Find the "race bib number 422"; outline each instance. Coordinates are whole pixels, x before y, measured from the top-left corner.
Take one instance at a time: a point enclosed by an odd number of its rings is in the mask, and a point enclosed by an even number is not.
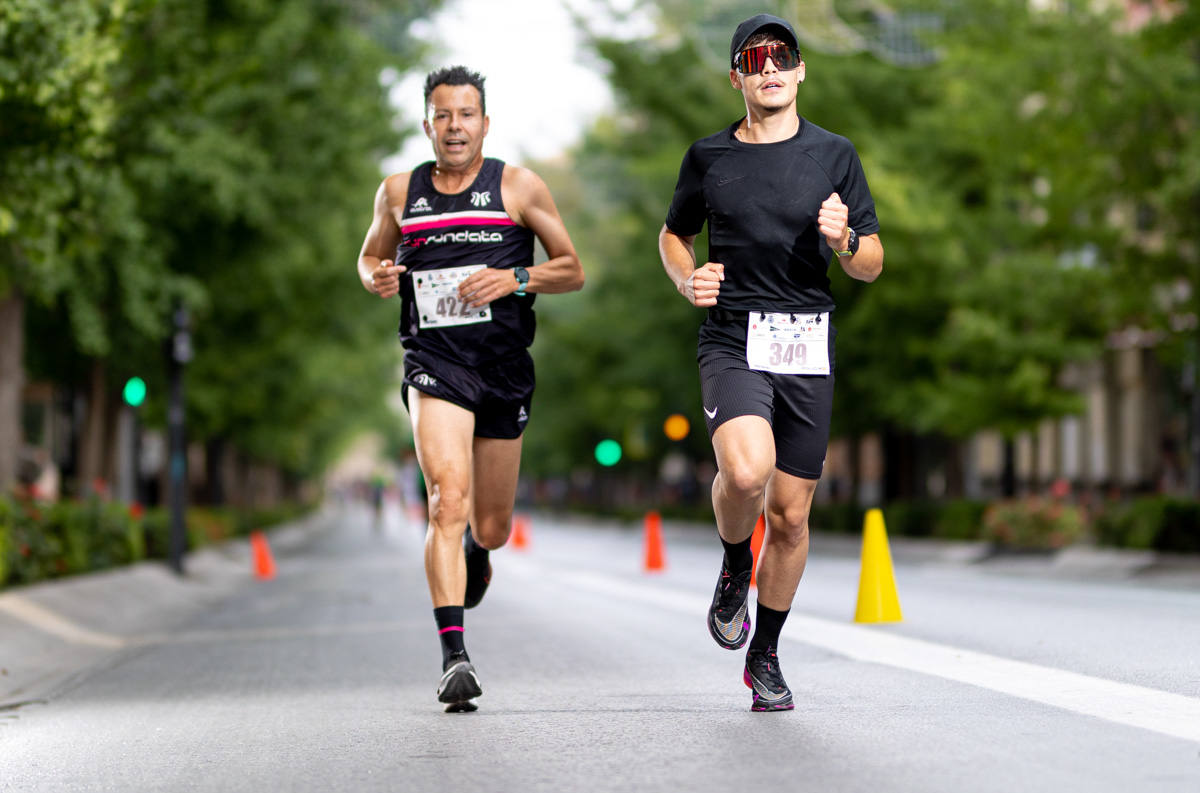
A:
[[[492,318],[490,306],[471,307],[468,302],[461,300],[458,293],[458,287],[470,274],[486,268],[486,263],[431,270],[420,270],[412,275],[420,328],[444,327],[487,322]]]
[[[748,318],[747,335],[747,362],[750,369],[785,374],[830,375],[829,346],[829,313],[825,312],[812,314],[794,313],[778,313],[751,311]]]

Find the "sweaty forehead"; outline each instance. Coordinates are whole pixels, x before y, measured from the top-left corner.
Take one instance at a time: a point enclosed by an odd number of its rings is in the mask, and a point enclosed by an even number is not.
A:
[[[430,95],[429,106],[431,110],[445,110],[471,108],[479,109],[481,105],[481,98],[478,90],[473,85],[455,85],[441,84],[434,88]]]

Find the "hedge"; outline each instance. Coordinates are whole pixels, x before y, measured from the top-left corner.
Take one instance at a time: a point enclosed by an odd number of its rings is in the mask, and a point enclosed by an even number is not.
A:
[[[94,497],[81,501],[42,502],[19,496],[11,499],[0,498],[0,586],[25,584],[52,578],[114,567],[149,558],[167,558],[170,516],[164,507],[147,510]],[[229,508],[190,508],[186,517],[189,548],[196,548],[238,536],[298,517],[310,509],[303,505],[287,505],[267,510],[240,510]]]

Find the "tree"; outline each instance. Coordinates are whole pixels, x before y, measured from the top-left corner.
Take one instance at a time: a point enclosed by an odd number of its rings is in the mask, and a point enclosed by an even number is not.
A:
[[[77,0],[48,4],[32,0],[13,0],[0,7],[0,111],[0,324],[5,332],[0,337],[0,490],[11,485],[20,448],[20,392],[23,379],[24,328],[27,296],[42,306],[62,298],[69,306],[74,341],[83,347],[103,350],[107,343],[100,325],[100,303],[110,290],[94,288],[107,279],[98,273],[107,239],[120,241],[129,260],[139,259],[141,227],[132,210],[131,194],[112,164],[109,134],[115,115],[115,102],[109,87],[111,72],[118,59],[120,30],[129,5]],[[126,294],[127,305],[137,304],[137,295]]]

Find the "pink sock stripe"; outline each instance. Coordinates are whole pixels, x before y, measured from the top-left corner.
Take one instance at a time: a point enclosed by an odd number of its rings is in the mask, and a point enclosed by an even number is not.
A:
[[[454,631],[463,632],[464,628],[461,626],[451,626],[439,630],[439,635],[449,632]]]

